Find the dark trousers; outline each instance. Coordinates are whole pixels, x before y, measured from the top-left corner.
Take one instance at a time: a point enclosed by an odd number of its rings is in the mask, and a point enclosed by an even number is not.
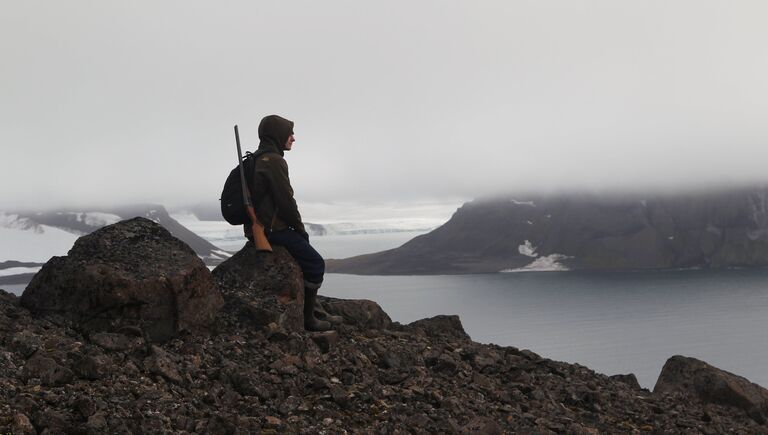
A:
[[[304,237],[294,230],[288,229],[276,231],[268,232],[267,237],[271,244],[277,245],[285,247],[300,266],[305,280],[318,285],[322,283],[325,269],[325,263],[322,257],[310,244]]]

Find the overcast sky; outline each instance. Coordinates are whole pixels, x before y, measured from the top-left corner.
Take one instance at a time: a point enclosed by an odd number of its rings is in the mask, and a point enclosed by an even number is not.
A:
[[[257,145],[257,125],[262,116],[275,113],[296,121],[294,149],[286,155],[299,202],[342,201],[388,202],[469,198],[496,190],[645,188],[767,181],[768,141],[768,3],[761,1],[575,1],[234,1],[23,1],[0,2],[0,183],[0,209],[106,202],[156,202],[171,204],[217,200],[224,178],[236,161],[232,126],[237,123],[247,150]]]

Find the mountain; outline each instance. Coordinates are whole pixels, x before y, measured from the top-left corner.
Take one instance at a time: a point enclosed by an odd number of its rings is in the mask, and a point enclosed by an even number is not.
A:
[[[457,210],[448,222],[431,232],[415,238],[398,248],[382,252],[327,262],[328,272],[367,274],[453,274],[507,272],[538,270],[628,270],[696,268],[762,267],[768,265],[768,187],[758,187],[703,193],[645,195],[601,196],[588,194],[484,198],[467,203]]]
[[[230,257],[229,253],[220,249],[192,232],[170,216],[163,206],[154,204],[139,204],[135,205],[106,208],[93,208],[86,210],[62,210],[43,212],[26,212],[0,213],[0,237],[4,241],[0,251],[0,283],[8,284],[28,282],[32,275],[38,270],[41,263],[46,261],[52,256],[65,254],[78,237],[92,232],[106,225],[139,216],[147,218],[165,227],[169,232],[189,245],[206,264],[215,265]]]

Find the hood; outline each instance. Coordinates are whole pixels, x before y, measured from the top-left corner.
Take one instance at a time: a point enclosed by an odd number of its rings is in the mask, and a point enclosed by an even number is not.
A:
[[[277,148],[281,155],[284,153],[284,146],[287,141],[289,136],[293,133],[294,122],[277,115],[270,115],[263,118],[260,123],[258,130],[258,134],[261,142],[259,148],[266,146],[265,142],[270,143]]]

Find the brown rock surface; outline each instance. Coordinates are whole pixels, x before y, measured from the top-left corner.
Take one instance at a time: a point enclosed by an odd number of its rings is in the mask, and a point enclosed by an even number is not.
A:
[[[37,314],[61,318],[74,323],[78,329],[86,332],[111,331],[130,326],[142,328],[154,341],[167,340],[182,331],[199,332],[206,330],[223,304],[222,298],[207,268],[191,249],[159,225],[145,218],[136,218],[107,226],[77,240],[67,256],[52,258],[33,279],[22,296],[20,304]]]
[[[325,311],[332,315],[341,316],[346,324],[353,324],[359,327],[374,329],[384,329],[390,326],[392,322],[389,316],[381,308],[377,303],[369,300],[347,300],[320,296],[317,301]]]
[[[654,388],[654,393],[676,392],[686,394],[705,403],[711,403],[736,407],[746,412],[760,423],[764,423],[768,415],[768,390],[741,377],[717,368],[697,359],[683,356],[673,356],[665,364]]]
[[[383,330],[350,321],[338,327],[326,352],[316,342],[317,334],[301,331],[284,333],[282,340],[268,340],[267,327],[259,328],[239,317],[238,311],[220,310],[212,335],[183,334],[159,345],[134,347],[111,346],[112,340],[102,340],[110,349],[91,342],[76,329],[35,316],[18,304],[18,299],[0,291],[0,409],[0,432],[23,427],[27,433],[142,433],[259,433],[271,431],[302,434],[329,433],[568,433],[573,434],[622,433],[726,433],[749,434],[766,433],[767,426],[759,424],[740,409],[727,405],[705,404],[679,392],[655,394],[596,373],[583,366],[547,360],[528,350],[475,343],[463,334],[459,318],[441,316],[404,325],[393,323]],[[41,385],[40,378],[23,376],[28,351],[42,337],[42,346],[34,352],[77,374],[64,385]]]
[[[213,276],[225,295],[226,303],[225,310],[236,315],[243,321],[257,327],[264,327],[275,323],[282,332],[303,332],[303,278],[299,267],[283,247],[275,246],[273,253],[260,252],[251,243],[247,243],[242,249],[214,269]]]
[[[375,302],[323,299],[328,313],[345,315],[344,323],[327,333],[308,333],[293,321],[293,310],[301,307],[300,271],[287,253],[279,249],[270,257],[244,250],[238,260],[217,271],[226,308],[219,311],[209,334],[179,334],[165,342],[150,344],[137,329],[126,326],[112,332],[92,332],[52,316],[37,316],[19,304],[19,299],[0,290],[0,433],[10,430],[28,433],[375,433],[478,433],[565,434],[638,433],[754,434],[768,432],[754,415],[753,408],[735,407],[742,399],[705,402],[677,389],[656,394],[637,387],[628,374],[612,379],[580,365],[549,360],[527,350],[471,342],[457,316],[438,316],[404,325],[391,321]],[[667,370],[665,384],[689,383],[685,370]],[[745,385],[737,382],[748,398],[756,394]]]

